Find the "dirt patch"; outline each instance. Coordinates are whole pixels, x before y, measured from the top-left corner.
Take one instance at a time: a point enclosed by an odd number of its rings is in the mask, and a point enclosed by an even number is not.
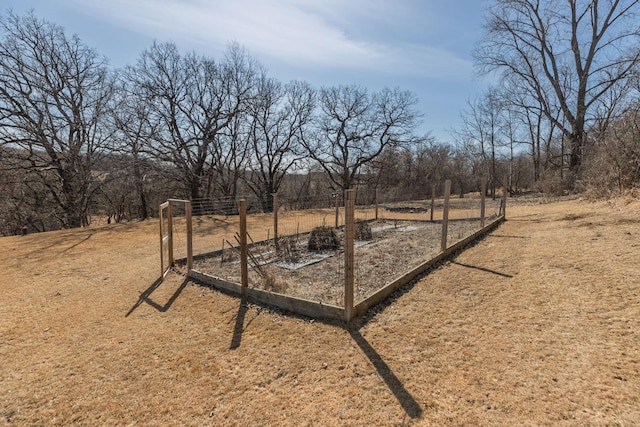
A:
[[[506,223],[450,263],[419,280],[412,288],[349,328],[305,319],[245,303],[172,274],[159,284],[158,222],[121,224],[0,239],[0,250],[4,255],[0,305],[0,425],[311,425],[638,425],[640,421],[640,262],[640,202],[634,200],[588,203],[577,200],[519,205],[509,198]],[[582,220],[564,221],[566,215],[590,215]],[[579,226],[587,220],[595,227]]]
[[[275,279],[285,289],[287,295],[331,305],[344,306],[344,251],[340,245],[344,240],[343,229],[337,230],[327,227],[318,227],[311,232],[295,236],[288,236],[278,242],[278,249],[272,240],[251,247],[251,270],[249,276],[250,286],[268,290],[273,289],[272,283]],[[355,280],[354,297],[356,302],[361,301],[394,279],[434,256],[440,251],[442,227],[439,223],[407,221],[387,221],[381,220],[372,222],[358,221],[360,230],[355,245]],[[236,254],[237,250],[229,248],[226,253],[196,260],[193,267],[198,271],[236,283],[240,283],[240,265],[237,256],[229,258],[229,254]],[[479,229],[480,220],[459,220],[450,222],[448,229],[449,245],[470,235]],[[265,266],[269,266],[269,274],[265,275],[263,271]],[[228,262],[221,262],[223,257]]]

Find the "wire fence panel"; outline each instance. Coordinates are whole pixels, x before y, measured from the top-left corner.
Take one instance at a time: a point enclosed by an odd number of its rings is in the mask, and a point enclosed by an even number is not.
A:
[[[258,222],[250,222],[249,234],[260,236],[250,249],[250,263],[249,286],[320,303],[340,306],[343,298],[342,280],[343,270],[340,264],[340,255],[343,249],[341,226],[344,222],[344,210],[341,196],[334,193],[299,200],[275,199],[274,210],[270,216]]]
[[[344,195],[340,193],[327,193],[301,199],[287,199],[274,196],[272,205],[267,206],[255,198],[248,197],[245,202],[247,210],[247,229],[248,287],[329,305],[345,307],[345,216]],[[372,202],[370,197],[358,200],[363,203],[354,207],[354,300],[357,304],[441,252],[444,198],[415,200],[387,200],[379,195]],[[238,201],[228,200],[193,201],[193,243],[195,259],[194,269],[227,282],[241,284],[241,241]],[[480,194],[469,194],[462,198],[450,198],[447,232],[447,247],[473,234],[482,227]],[[500,215],[502,199],[485,198],[485,223],[489,223]],[[175,232],[176,258],[183,256],[184,246],[180,232]],[[178,211],[173,230],[184,230],[184,220]]]
[[[355,211],[356,222],[355,233],[355,302],[362,301],[417,266],[436,256],[441,250],[444,203],[444,198],[432,200],[394,200],[390,202],[379,200],[376,206],[358,206]],[[450,198],[447,232],[448,247],[481,229],[481,198],[478,193],[460,198]],[[486,200],[485,213],[487,223],[498,216],[500,202]]]
[[[343,236],[344,212],[342,196],[332,193],[299,200],[274,199],[274,212],[251,212],[251,206],[258,206],[257,200],[247,198],[248,286],[326,304],[341,305],[344,297],[343,284],[344,265],[340,258],[343,248]],[[232,283],[241,283],[239,217],[233,213],[238,211],[227,204],[225,215],[215,215],[208,211],[200,211],[201,215],[193,217],[194,254],[198,255],[194,269]],[[208,206],[223,206],[221,202],[213,201]]]

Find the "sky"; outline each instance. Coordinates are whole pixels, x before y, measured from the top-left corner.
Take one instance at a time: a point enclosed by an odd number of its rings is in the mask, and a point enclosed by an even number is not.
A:
[[[155,42],[173,42],[184,52],[192,51],[216,59],[221,59],[231,42],[237,42],[268,69],[269,75],[283,81],[304,80],[317,87],[357,84],[374,92],[386,87],[413,91],[418,98],[417,108],[423,116],[417,133],[429,135],[444,143],[452,142],[451,130],[460,126],[460,114],[467,106],[467,101],[479,95],[487,85],[474,72],[472,52],[482,33],[483,18],[487,0],[0,0],[0,14],[10,9],[19,15],[32,8],[37,17],[58,24],[106,57],[114,68],[135,64],[142,51]]]

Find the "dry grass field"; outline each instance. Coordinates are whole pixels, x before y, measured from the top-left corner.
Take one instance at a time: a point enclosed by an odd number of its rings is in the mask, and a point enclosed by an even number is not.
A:
[[[252,305],[173,275],[158,286],[159,259],[156,221],[0,238],[3,266],[0,283],[0,425],[194,425],[199,426],[416,425],[640,425],[640,200],[625,197],[607,203],[566,200],[549,203],[509,203],[508,221],[486,238],[413,284],[387,304],[349,327],[318,322]]]

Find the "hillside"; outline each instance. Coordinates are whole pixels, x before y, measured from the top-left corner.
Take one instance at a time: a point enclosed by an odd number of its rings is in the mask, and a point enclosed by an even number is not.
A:
[[[0,238],[5,267],[0,282],[0,425],[462,425],[524,425],[640,424],[640,200],[618,199],[609,203],[589,203],[578,200],[510,205],[507,223],[477,244],[421,280],[386,306],[349,328],[300,318],[252,305],[243,305],[236,299],[175,276],[156,287],[159,269],[157,220]]]

